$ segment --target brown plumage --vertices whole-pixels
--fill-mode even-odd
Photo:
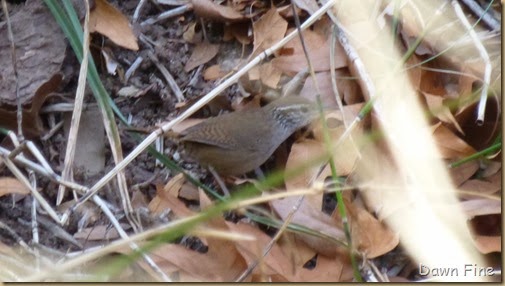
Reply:
[[[240,112],[233,112],[208,119],[181,132],[177,141],[182,144],[183,153],[199,162],[204,167],[212,166],[220,175],[236,175],[245,173],[255,169],[265,162],[282,142],[298,129],[310,123],[317,115],[314,104],[304,98],[296,96],[288,96],[276,100],[261,108]]]

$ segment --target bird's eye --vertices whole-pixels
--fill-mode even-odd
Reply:
[[[308,108],[304,106],[303,107],[302,106],[300,110],[304,113],[308,113]]]

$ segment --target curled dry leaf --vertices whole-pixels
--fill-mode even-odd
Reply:
[[[111,41],[120,46],[135,51],[139,49],[136,37],[130,27],[128,20],[121,12],[104,0],[95,0],[96,6],[90,13],[89,26],[91,32],[97,32],[109,38]]]
[[[220,5],[210,0],[192,0],[193,8],[196,14],[201,17],[211,20],[223,22],[233,22],[242,21],[247,18],[231,7],[227,6]]]
[[[190,58],[184,68],[184,72],[188,72],[197,67],[206,63],[211,60],[216,56],[219,51],[219,44],[211,44],[207,42],[203,42],[196,45]]]

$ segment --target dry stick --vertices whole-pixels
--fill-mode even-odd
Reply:
[[[125,73],[125,82],[128,82],[129,79],[137,69],[140,65],[144,59],[140,56],[136,58],[136,59],[131,65]]]
[[[82,111],[86,82],[88,66],[89,44],[89,1],[85,0],[84,2],[86,10],[84,22],[83,43],[82,47],[83,53],[79,75],[77,88],[74,103],[74,107],[71,120],[64,162],[64,167],[62,173],[63,180],[73,181],[73,172],[75,153],[78,132]],[[58,191],[56,202],[56,205],[60,205],[64,197],[66,189],[64,185],[60,185]],[[74,198],[77,199],[77,195],[74,190]]]
[[[7,27],[9,40],[11,44],[11,61],[14,75],[15,79],[16,94],[17,116],[18,137],[23,141],[24,139],[22,129],[22,111],[21,100],[19,97],[19,80],[17,68],[17,64],[16,51],[13,34],[12,30],[11,23],[7,7],[6,1],[2,0],[2,7],[4,14],[6,18]]]
[[[58,184],[62,184],[69,188],[77,190],[82,193],[88,192],[88,188],[75,183],[61,180],[61,177],[56,174],[51,170],[48,170],[41,166],[23,157],[19,156],[11,160],[19,165],[24,166],[22,167],[32,170],[41,175]],[[0,147],[0,157],[8,157],[10,152],[6,149]]]
[[[132,19],[133,23],[136,23],[138,19],[140,12],[146,1],[147,0],[140,0],[134,12]]]
[[[336,40],[336,36],[338,32],[338,29],[334,23],[333,25],[333,31],[331,34],[330,57],[330,73],[331,77],[332,89],[334,93],[337,104],[339,109],[342,114],[343,122],[345,127],[348,128],[348,124],[344,113],[344,109],[343,107],[342,100],[339,93],[336,80],[335,63],[335,52]]]
[[[253,67],[260,63],[263,59],[272,54],[283,46],[297,35],[297,31],[293,31],[287,36],[269,49],[260,54],[240,70],[198,101],[179,116],[173,120],[165,124],[153,132],[148,136],[122,161],[117,164],[108,174],[101,179],[80,199],[78,203],[69,210],[66,217],[68,217],[68,213],[76,209],[81,204],[87,200],[101,188],[115,175],[122,170],[134,159],[149,146],[160,136],[171,129],[175,125],[188,117],[212,100],[215,96],[219,95],[221,92],[232,84]],[[329,9],[333,6],[336,0],[330,0],[318,10],[302,24],[301,28],[306,29],[320,17]]]
[[[104,201],[97,195],[93,196],[93,200],[102,210],[107,216],[118,232],[122,239],[128,240],[130,238],[123,229],[119,222],[115,219],[114,215],[107,207]],[[151,258],[148,254],[142,252],[141,254],[147,263],[160,277],[164,282],[171,282],[171,280],[158,266]],[[142,250],[135,242],[130,242],[129,245],[133,250],[138,251]]]
[[[156,17],[148,19],[141,23],[141,26],[154,24],[155,23],[162,20],[174,17],[176,17],[185,13],[193,9],[193,5],[190,3],[187,4],[162,13]]]
[[[155,55],[150,51],[147,52],[147,53],[149,57],[160,71],[165,78],[169,86],[180,103],[181,102],[185,100],[184,96],[182,92],[177,84],[175,80],[168,70],[163,66]]]
[[[461,0],[477,17],[481,18],[484,23],[490,28],[494,31],[496,31],[500,30],[500,22],[494,18],[491,14],[486,12],[476,1],[472,0]]]
[[[38,230],[37,213],[37,200],[33,198],[31,198],[31,217],[32,239],[32,243],[36,245],[37,244],[39,244],[39,234]],[[40,255],[39,250],[35,248],[34,250],[35,256],[35,266],[37,271],[39,271],[40,267]],[[36,179],[33,171],[29,171],[29,177],[31,184],[34,189],[37,189]]]
[[[451,3],[457,15],[461,22],[467,30],[477,49],[485,65],[484,78],[482,79],[483,83],[480,100],[479,100],[477,116],[477,125],[481,126],[484,122],[485,112],[487,100],[488,90],[490,82],[491,72],[492,69],[488,53],[483,45],[479,40],[474,30],[468,21],[461,8],[458,2],[453,0]]]

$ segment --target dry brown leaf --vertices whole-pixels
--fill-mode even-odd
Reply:
[[[197,33],[196,30],[197,23],[195,22],[190,22],[192,23],[188,24],[182,36],[183,40],[189,43],[200,43],[201,41],[202,36],[201,33]]]
[[[248,265],[260,259],[263,264],[256,267],[255,272],[262,271],[261,274],[267,276],[276,275],[280,275],[285,278],[285,281],[294,281],[295,273],[291,272],[293,271],[293,261],[286,257],[278,245],[274,244],[271,250],[267,255],[267,256],[261,259],[262,254],[264,249],[272,239],[259,229],[248,224],[240,222],[236,224],[227,221],[226,223],[230,230],[241,233],[245,235],[252,236],[256,238],[255,242],[247,241],[237,241],[236,246],[242,257],[246,260]]]
[[[244,260],[237,250],[236,246],[232,242],[210,236],[201,239],[208,247],[208,251],[203,254],[186,248],[180,245],[164,245],[154,251],[154,255],[160,259],[168,261],[170,264],[185,272],[185,277],[180,281],[197,281],[224,282],[233,281],[247,266]],[[181,201],[174,197],[163,192],[160,196],[165,202],[174,212],[178,217],[184,217],[193,214]],[[213,229],[224,230],[228,229],[223,217],[219,216],[207,221],[205,225]],[[200,191],[200,201],[202,209],[213,204],[203,191]]]
[[[451,124],[462,134],[464,134],[462,129],[452,113],[448,107],[444,105],[444,101],[443,97],[435,95],[430,94],[426,92],[423,92],[429,109],[432,114],[441,121],[446,123]]]
[[[148,206],[149,210],[154,214],[160,214],[169,210],[173,211],[177,217],[186,217],[194,214],[194,212],[187,208],[177,197],[179,191],[184,181],[184,178],[182,174],[176,176],[168,183],[163,187],[157,185],[157,194],[151,201]]]
[[[208,253],[202,253],[189,249],[181,245],[170,244],[162,245],[150,253],[154,260],[162,269],[166,268],[172,271],[175,269],[185,272],[181,277],[180,282],[232,282],[240,273],[246,269],[246,265],[244,260],[237,251],[234,245],[228,241],[221,240],[218,245],[208,245]]]
[[[316,32],[311,30],[306,30],[302,32],[309,57],[315,72],[328,71],[330,68],[329,53],[330,41],[331,37]],[[307,61],[301,45],[299,37],[296,37],[286,44],[280,52],[280,56],[272,60],[273,65],[280,69],[282,71],[287,74],[297,73],[306,68],[307,66]],[[338,69],[347,66],[347,57],[341,46],[338,43],[335,47],[335,68]]]
[[[130,27],[128,19],[117,9],[104,0],[95,0],[96,6],[90,13],[89,26],[91,32],[97,32],[109,38],[111,41],[120,46],[135,51],[139,49],[136,37]]]
[[[179,192],[179,197],[183,198],[187,200],[198,200],[199,198],[199,192],[198,188],[194,186],[194,185],[187,182],[185,182],[182,186]]]
[[[270,62],[262,64],[259,68],[261,80],[261,82],[268,87],[274,89],[278,88],[278,84],[281,77],[281,71],[274,67]]]
[[[345,237],[340,224],[329,216],[322,212],[321,208],[322,199],[322,195],[313,195],[311,196],[306,196],[297,212],[293,215],[292,223],[296,223],[338,239],[342,239]],[[336,243],[320,238],[307,235],[299,235],[300,238],[308,245],[320,254],[333,257],[339,253]],[[298,201],[299,197],[295,196],[296,197],[288,197],[284,199],[270,202],[271,206],[278,214],[284,220],[292,209],[293,205]]]
[[[219,51],[219,44],[211,44],[207,42],[203,42],[196,45],[190,58],[184,68],[184,72],[188,72],[197,67],[206,63],[211,60],[216,56]]]
[[[465,191],[473,193],[477,195],[482,194],[486,194],[490,195],[496,193],[502,189],[501,182],[501,173],[496,173],[496,174],[484,180],[474,179],[469,180],[463,183],[459,188],[459,190]],[[462,198],[470,198],[476,196],[469,196],[462,194]]]
[[[362,122],[356,126],[351,133],[352,137],[349,137],[343,141],[336,147],[330,147],[334,151],[333,158],[338,176],[345,176],[350,174],[354,168],[357,160],[360,155],[358,145],[364,135],[363,128],[363,122]],[[327,122],[331,143],[337,143],[346,129],[342,122],[342,115],[338,110],[325,115]],[[349,122],[356,117],[359,110],[358,106],[355,105],[351,106],[344,106],[344,112],[345,116]],[[316,126],[313,129],[314,136],[319,142],[324,142],[324,138],[321,124],[318,122]],[[320,175],[318,180],[322,181],[332,173],[329,165],[327,165]]]
[[[312,252],[307,246],[294,235],[290,234],[285,234],[290,236],[295,240],[296,246],[286,243],[275,244],[270,252],[260,261],[265,264],[257,266],[252,275],[259,278],[253,278],[253,282],[261,281],[259,277],[269,278],[277,282],[283,281],[296,282],[340,282],[342,278],[348,280],[352,279],[352,271],[349,271],[350,265],[347,254],[337,256],[333,258],[327,257],[320,255],[317,259],[316,267],[310,270],[303,267],[302,261],[309,259]],[[241,241],[237,242],[238,249],[249,264],[257,260],[260,256],[265,246],[270,242],[271,238],[260,230],[248,224],[242,223],[235,224],[228,222],[227,223],[231,230],[256,237],[257,241],[253,243],[245,241]],[[299,247],[303,248],[304,256],[298,260],[293,256],[301,254]],[[346,269],[344,278],[342,270]]]
[[[367,258],[375,258],[388,252],[395,248],[399,243],[399,235],[393,232],[364,209],[356,206],[352,203],[345,200],[345,204],[350,220],[351,235],[354,244],[360,252],[364,253]]]
[[[133,209],[136,210],[143,208],[147,208],[148,206],[146,195],[142,193],[139,189],[136,189],[135,191],[134,189],[131,198],[131,204]]]
[[[266,13],[257,21],[253,23],[254,42],[254,46],[253,51],[250,57],[252,58],[258,55],[265,50],[269,48],[283,38],[286,33],[287,28],[288,24],[278,13],[276,9],[272,8]]]
[[[442,158],[447,159],[460,159],[475,153],[475,149],[473,148],[460,138],[454,134],[454,133],[442,124],[436,124],[439,126],[436,126],[433,134],[442,156]]]
[[[201,17],[216,21],[227,22],[232,22],[241,21],[247,18],[231,7],[227,6],[220,5],[210,0],[192,0],[193,8],[196,14]]]
[[[293,233],[285,232],[277,243],[281,249],[285,256],[291,258],[295,268],[300,269],[311,259],[316,255],[316,252],[307,245],[299,238]]]
[[[449,168],[449,175],[450,175],[455,186],[459,186],[469,179],[469,178],[475,174],[475,173],[479,168],[479,163],[476,161],[471,161],[454,168]]]
[[[30,191],[26,186],[16,179],[7,177],[3,177],[1,178],[0,179],[0,197],[10,194],[19,194],[26,195],[30,193]]]
[[[119,238],[119,235],[116,229],[114,228],[109,227],[105,225],[98,225],[92,227],[86,228],[74,234],[74,238],[89,241],[95,241],[104,240],[106,241],[115,239]]]
[[[300,142],[295,142],[292,146],[285,168],[287,172],[299,168],[311,160],[318,157],[323,156],[325,152],[323,144],[321,142],[311,139],[307,139]],[[300,173],[295,176],[286,177],[285,181],[286,189],[291,190],[303,188],[307,187],[313,177],[319,171],[319,165],[306,168]]]
[[[501,252],[502,241],[501,236],[492,236],[476,235],[474,238],[474,242],[477,248],[481,253],[486,254],[493,252]]]
[[[227,73],[221,70],[221,66],[218,64],[208,67],[203,73],[203,78],[208,81],[215,80],[223,77],[223,76]]]

